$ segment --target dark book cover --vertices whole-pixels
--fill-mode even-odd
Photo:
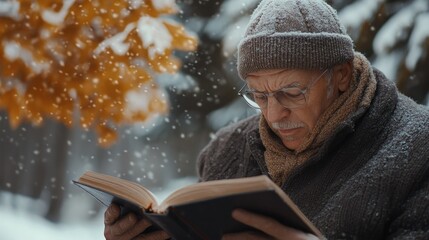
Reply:
[[[143,216],[143,212],[141,208],[135,204],[112,194],[78,182],[77,181],[73,181],[74,184],[81,188],[107,207],[112,203],[114,203],[120,206],[121,210],[121,215],[123,216],[130,212],[132,212],[136,214],[139,219]]]
[[[275,190],[266,190],[230,195],[207,200],[202,200],[168,207],[166,211],[162,213],[146,212],[138,206],[126,200],[105,192],[78,182],[73,182],[94,197],[106,206],[112,203],[115,203],[121,206],[122,215],[131,212],[136,213],[139,217],[146,216],[156,225],[154,229],[163,229],[175,239],[202,239],[206,240],[217,239],[221,239],[223,234],[251,230],[251,228],[233,219],[231,214],[234,209],[239,208],[270,217],[275,219],[285,225],[320,237],[322,236],[303,215],[300,215],[299,210],[294,206],[289,205],[277,194]]]
[[[311,227],[306,224],[304,220],[289,207],[277,194],[274,190],[265,190],[256,192],[240,194],[202,201],[169,207],[166,215],[178,221],[184,226],[186,226],[187,231],[192,231],[193,238],[182,236],[180,232],[168,231],[175,239],[220,239],[223,234],[242,231],[251,230],[251,228],[241,223],[234,220],[231,215],[233,209],[240,208],[256,213],[271,217],[284,224],[302,231],[318,235],[318,233],[314,232]],[[169,229],[168,223],[166,223],[163,229]]]

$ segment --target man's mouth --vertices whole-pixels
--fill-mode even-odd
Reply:
[[[273,124],[272,122],[272,127],[276,130],[280,131],[284,131],[295,130],[304,127],[302,123],[288,122],[274,122]]]
[[[281,129],[277,129],[278,132],[282,135],[286,136],[295,134],[297,130],[298,131],[301,128],[299,127],[295,128]]]

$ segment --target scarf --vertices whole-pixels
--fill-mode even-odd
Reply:
[[[338,97],[322,114],[318,120],[314,128],[304,140],[302,145],[294,151],[286,148],[279,137],[274,134],[262,114],[259,123],[259,130],[262,141],[265,148],[264,156],[268,171],[273,180],[277,185],[282,186],[291,171],[302,164],[316,154],[325,141],[329,138],[342,121],[343,122],[353,113],[362,108],[366,110],[369,107],[376,90],[376,81],[369,62],[361,53],[355,53],[355,57],[353,61],[353,76],[349,88]]]

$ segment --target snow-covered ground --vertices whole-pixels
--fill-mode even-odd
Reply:
[[[102,213],[91,220],[74,221],[70,223],[53,223],[46,220],[38,215],[36,210],[28,210],[28,204],[20,204],[26,206],[21,208],[11,207],[10,204],[0,204],[0,240],[22,240],[26,239],[37,240],[103,240],[103,227],[104,229]],[[160,201],[172,192],[179,188],[196,182],[196,178],[191,177],[187,178],[179,179],[174,180],[159,192],[154,192]],[[37,209],[37,203],[32,206]],[[80,206],[74,206],[77,208]]]
[[[14,210],[8,207],[0,206],[0,214],[1,218],[0,223],[0,239],[5,240],[21,240],[25,239],[40,240],[73,240],[77,239],[84,240],[100,240],[104,239],[103,234],[103,221],[101,217],[98,217],[91,221],[83,221],[79,223],[68,224],[62,223],[56,224],[52,223],[33,213],[29,213],[27,212]]]

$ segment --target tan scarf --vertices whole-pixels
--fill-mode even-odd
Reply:
[[[313,130],[298,149],[292,151],[286,148],[270,128],[262,115],[259,124],[259,129],[262,141],[266,149],[264,155],[268,170],[275,183],[282,187],[287,176],[293,169],[302,164],[311,157],[316,154],[322,145],[331,135],[340,123],[344,121],[359,108],[368,109],[376,90],[376,81],[369,62],[362,54],[356,52],[353,64],[354,68],[353,79],[348,90],[339,96],[325,111],[318,120]]]

